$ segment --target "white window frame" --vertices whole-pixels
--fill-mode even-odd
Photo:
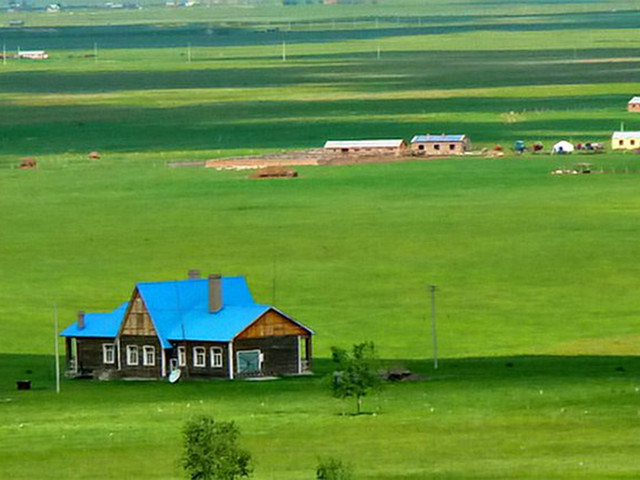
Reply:
[[[193,366],[196,367],[206,367],[206,351],[205,347],[201,346],[195,346],[197,347],[193,347]],[[197,361],[199,357],[198,356],[200,352],[202,356],[202,362]]]
[[[115,364],[115,344],[111,343],[102,344],[103,362],[105,364],[111,365]]]
[[[155,366],[156,363],[155,358],[155,347],[153,346],[146,345],[142,347],[143,353],[142,362],[144,366]],[[147,355],[149,352],[151,355],[151,361],[148,360]]]
[[[184,346],[178,346],[177,349],[177,366],[180,367],[185,367],[187,363],[186,354],[186,347]]]
[[[139,349],[138,345],[127,345],[126,349],[126,353],[127,365],[133,366],[135,365],[139,365],[140,361]],[[135,353],[135,361],[132,361],[132,357],[131,356],[134,351]]]
[[[212,368],[223,368],[223,349],[220,347],[210,347],[210,362]]]

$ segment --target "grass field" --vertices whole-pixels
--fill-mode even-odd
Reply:
[[[640,116],[625,112],[627,99],[640,93],[640,41],[634,33],[639,15],[633,2],[393,2],[336,8],[263,6],[178,10],[151,8],[136,12],[75,11],[73,15],[27,14],[30,29],[0,29],[8,49],[47,48],[53,57],[45,63],[8,60],[0,69],[0,274],[0,478],[178,478],[181,425],[194,414],[204,412],[239,422],[246,446],[255,454],[257,479],[311,479],[318,456],[335,455],[353,462],[359,479],[556,478],[637,478],[639,473],[640,389],[638,278],[640,202],[638,155],[613,153],[587,157],[515,156],[508,152],[514,141],[607,141],[613,128],[640,129]],[[135,281],[183,278],[189,268],[245,275],[258,301],[270,302],[274,303],[315,330],[316,377],[262,382],[197,382],[180,384],[64,381],[59,397],[53,391],[53,309],[56,305],[63,326],[73,321],[75,310],[99,311],[113,308],[129,294]],[[242,172],[166,168],[166,162],[316,147],[329,138],[409,137],[424,132],[467,132],[477,148],[503,144],[507,156],[336,167],[302,167],[296,180],[252,181]],[[405,366],[426,376],[424,381],[391,385],[364,403],[371,415],[349,417],[352,405],[331,398],[324,382],[330,345],[345,345],[373,339],[386,363]],[[427,287],[436,283],[441,369],[433,372]],[[610,174],[550,176],[551,169],[587,160]],[[28,172],[14,168],[21,156],[37,156],[40,168]],[[32,378],[34,391],[15,392],[16,379]],[[92,149],[103,153],[99,162],[86,159]],[[20,15],[1,13],[0,23]],[[99,59],[92,57],[94,41],[99,44]]]

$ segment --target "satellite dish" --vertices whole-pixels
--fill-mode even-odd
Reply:
[[[173,384],[174,383],[178,382],[181,376],[181,371],[180,369],[176,369],[172,371],[169,376],[169,382]]]

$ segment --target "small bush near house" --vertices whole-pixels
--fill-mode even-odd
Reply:
[[[250,453],[240,448],[237,443],[240,432],[234,422],[217,422],[210,416],[200,416],[186,423],[184,430],[184,452],[182,462],[183,467],[188,477],[192,480],[233,480],[248,476],[252,473]]]
[[[318,464],[316,471],[316,480],[354,480],[352,469],[350,465],[346,464],[340,460],[335,458],[330,457],[325,459],[321,459]]]

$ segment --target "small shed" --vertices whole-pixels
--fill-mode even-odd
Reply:
[[[640,96],[635,96],[629,100],[628,105],[628,111],[631,112],[640,112]]]
[[[563,140],[563,141],[558,142],[553,146],[552,151],[553,154],[569,154],[573,152],[575,148],[573,144],[567,141]]]
[[[324,146],[325,153],[338,153],[344,155],[360,155],[383,154],[392,154],[399,155],[407,149],[407,143],[402,139],[383,139],[379,140],[358,140],[336,141],[327,141]]]
[[[412,138],[411,143],[411,150],[414,155],[460,155],[465,153],[470,147],[470,142],[467,136],[463,134],[445,134],[437,135],[428,134],[424,135],[417,135]]]
[[[640,131],[617,131],[612,134],[611,147],[615,150],[633,150],[640,149]]]

